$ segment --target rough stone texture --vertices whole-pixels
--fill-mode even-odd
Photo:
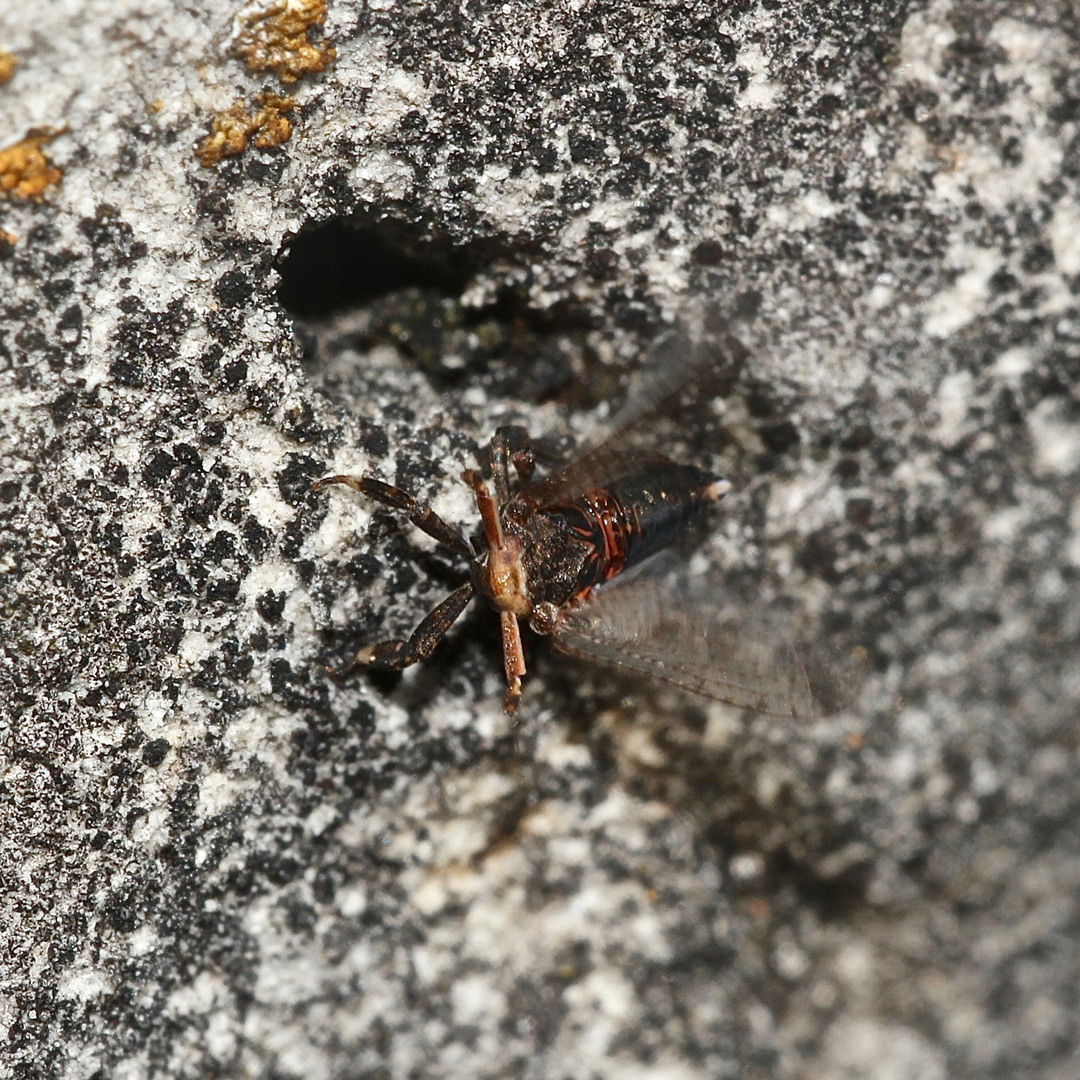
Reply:
[[[46,148],[64,178],[40,203],[3,203],[0,278],[2,601],[0,1076],[714,1078],[1075,1078],[1078,1058],[1080,567],[1080,40],[1072,3],[829,4],[333,2],[323,30],[338,59],[289,87],[242,69],[222,4],[73,0],[0,12],[0,44],[21,62],[0,96],[3,146],[36,127],[68,125]],[[398,678],[327,679],[320,664],[418,618],[453,579],[433,545],[354,495],[307,490],[324,470],[372,470],[409,488],[455,521],[474,517],[457,474],[498,421],[517,419],[544,433],[588,432],[602,400],[661,327],[704,298],[727,310],[753,351],[695,451],[737,483],[695,568],[793,596],[866,646],[873,671],[856,711],[799,729],[629,684],[537,652],[517,732],[502,717],[494,620],[477,610],[429,664]],[[194,156],[215,115],[264,91],[292,96],[291,140],[203,167]]]

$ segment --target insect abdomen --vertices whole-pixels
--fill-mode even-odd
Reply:
[[[718,495],[713,479],[696,467],[665,462],[656,464],[639,474],[621,479],[609,485],[609,491],[624,509],[631,523],[625,561],[621,569],[627,569],[674,542]]]
[[[680,534],[721,492],[719,485],[700,469],[660,459],[645,465],[641,470],[613,481],[604,487],[587,493],[570,505],[547,510],[589,543],[590,551],[577,582],[577,591],[583,591],[608,580],[674,542]]]

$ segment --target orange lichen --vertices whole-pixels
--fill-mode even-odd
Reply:
[[[231,45],[232,53],[245,61],[250,71],[274,71],[283,83],[292,83],[309,72],[321,72],[336,56],[336,50],[324,39],[313,43],[308,36],[309,29],[323,23],[326,16],[326,0],[257,0],[243,8],[236,18],[238,28]]]
[[[16,199],[41,201],[47,188],[59,184],[62,177],[62,171],[50,162],[41,148],[64,130],[51,128],[37,128],[29,131],[25,137],[18,142],[0,150],[0,194]]]
[[[5,259],[11,252],[17,244],[17,237],[13,234],[6,231],[0,228],[0,260]]]
[[[19,62],[17,57],[10,53],[0,48],[0,87],[10,81]]]
[[[284,114],[293,110],[293,99],[265,91],[257,97],[259,107],[249,114],[243,102],[238,102],[230,108],[215,115],[211,121],[211,132],[196,149],[195,154],[204,166],[214,165],[226,157],[240,154],[246,147],[249,139],[260,149],[280,146],[291,137],[291,124]]]

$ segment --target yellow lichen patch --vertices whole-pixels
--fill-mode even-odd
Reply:
[[[41,148],[62,131],[62,129],[40,128],[30,130],[24,138],[18,142],[0,150],[0,194],[19,199],[40,201],[48,188],[59,183],[62,176],[61,170],[50,162]]]
[[[18,64],[18,58],[12,54],[0,48],[0,87],[10,81]]]
[[[309,40],[307,30],[324,22],[326,15],[326,0],[253,0],[236,16],[237,28],[231,47],[233,54],[244,60],[251,71],[274,71],[283,83],[291,83],[310,72],[320,72],[335,59],[336,51],[325,39],[315,42]]]
[[[11,252],[17,244],[17,237],[3,229],[0,229],[0,260],[6,258]]]
[[[217,164],[223,158],[241,153],[246,147],[249,139],[260,149],[280,146],[291,137],[291,124],[284,114],[292,110],[294,103],[292,99],[264,91],[257,99],[259,107],[249,114],[242,102],[238,102],[229,109],[215,115],[211,121],[211,132],[194,151],[201,163],[206,166]]]

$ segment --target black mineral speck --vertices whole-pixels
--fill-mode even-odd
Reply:
[[[801,437],[797,427],[789,420],[783,420],[774,423],[761,425],[758,430],[763,443],[770,452],[777,454],[784,454],[799,444]]]
[[[82,308],[78,305],[72,305],[64,311],[57,323],[57,330],[61,341],[66,345],[70,346],[78,343],[82,335],[83,317]]]
[[[841,440],[839,445],[842,450],[849,451],[857,451],[867,448],[873,440],[873,433],[868,424],[856,424]]]
[[[835,584],[841,578],[836,566],[838,553],[833,536],[826,530],[821,530],[809,535],[796,556],[799,566],[809,574]]]
[[[348,561],[347,568],[351,579],[358,590],[364,590],[375,580],[380,570],[380,562],[373,554],[361,552],[357,554]]]
[[[244,521],[242,529],[243,540],[249,552],[256,558],[262,558],[270,548],[272,537],[271,532],[260,523],[253,516],[249,515]]]
[[[870,527],[873,515],[873,503],[871,499],[865,498],[854,498],[847,501],[845,513],[847,520],[853,525],[859,528],[865,529]]]
[[[719,266],[723,261],[725,253],[724,246],[717,240],[705,240],[698,243],[694,249],[693,254],[694,261],[700,265],[707,266]]]
[[[211,421],[203,426],[200,440],[204,446],[217,446],[221,444],[225,436],[226,430],[226,425],[221,421]]]
[[[254,286],[246,274],[240,270],[233,270],[225,273],[217,282],[214,289],[215,295],[221,304],[226,308],[235,307],[245,304],[251,299],[254,291]]]
[[[144,535],[142,542],[142,552],[144,560],[148,565],[156,564],[166,557],[167,553],[163,537],[160,531],[154,530]],[[120,523],[115,523],[118,528]]]
[[[219,508],[224,498],[224,487],[218,479],[212,479],[206,486],[202,498],[188,503],[186,510],[187,517],[196,524],[207,525]]]
[[[230,502],[221,509],[221,517],[232,524],[239,525],[244,519],[246,508],[246,503],[238,499]]]
[[[322,433],[322,429],[315,419],[313,410],[309,402],[305,402],[286,411],[282,419],[282,429],[284,433],[300,443],[305,444],[315,442]]]
[[[80,401],[81,396],[78,392],[70,390],[62,393],[50,403],[49,409],[55,424],[60,427],[66,424],[75,413]]]
[[[237,552],[235,535],[220,529],[207,544],[205,550],[205,557],[215,564],[219,565],[227,560],[235,559]]]
[[[141,756],[144,763],[150,767],[157,767],[163,763],[171,747],[169,741],[164,738],[158,738],[150,741],[143,747]]]
[[[118,933],[126,934],[132,932],[139,926],[140,920],[138,911],[134,902],[134,898],[127,894],[116,894],[106,904],[104,910],[105,919],[110,927]]]
[[[147,483],[152,485],[167,479],[177,467],[177,460],[170,454],[163,450],[158,450],[153,456],[148,464],[143,468],[143,478]]]
[[[289,454],[287,457],[288,465],[277,473],[278,487],[283,499],[292,506],[299,506],[306,502],[310,494],[312,481],[324,473],[324,465],[310,456],[299,454]]]
[[[229,638],[223,644],[221,650],[222,665],[226,674],[237,680],[243,680],[249,675],[254,665],[254,660],[246,649],[235,638]]]
[[[256,609],[262,618],[270,625],[276,625],[281,621],[286,600],[286,594],[282,592],[267,591],[259,596],[256,601]]]
[[[361,426],[360,444],[372,457],[385,457],[389,450],[389,438],[385,430],[368,423]]]
[[[1052,248],[1042,243],[1036,243],[1025,253],[1022,262],[1022,268],[1029,273],[1038,273],[1048,270],[1054,265],[1055,259]]]
[[[854,457],[845,455],[838,460],[834,470],[835,475],[843,481],[849,483],[856,481],[860,475],[861,469],[858,459]]]
[[[235,390],[245,383],[247,378],[248,366],[245,360],[236,360],[225,365],[222,374],[221,382],[227,388]]]
[[[137,389],[144,387],[144,372],[142,364],[134,359],[118,358],[110,364],[110,374],[117,383],[123,386]]]
[[[270,379],[265,382],[255,384],[248,387],[247,394],[248,403],[269,422],[280,404],[283,393],[282,383],[275,379]]]
[[[233,578],[219,578],[209,582],[206,589],[206,597],[208,601],[230,603],[235,601],[239,592],[240,582]]]
[[[224,352],[223,348],[219,343],[215,343],[208,347],[199,360],[199,365],[200,369],[205,376],[210,377],[217,371]]]
[[[747,392],[745,398],[747,410],[754,419],[767,419],[774,415],[777,407],[771,396],[762,388],[752,387]]]
[[[51,306],[54,306],[71,294],[74,289],[74,281],[70,278],[61,278],[45,282],[41,287],[41,291]]]
[[[295,559],[300,556],[306,534],[303,524],[298,517],[286,524],[282,531],[278,549],[285,558]]]

